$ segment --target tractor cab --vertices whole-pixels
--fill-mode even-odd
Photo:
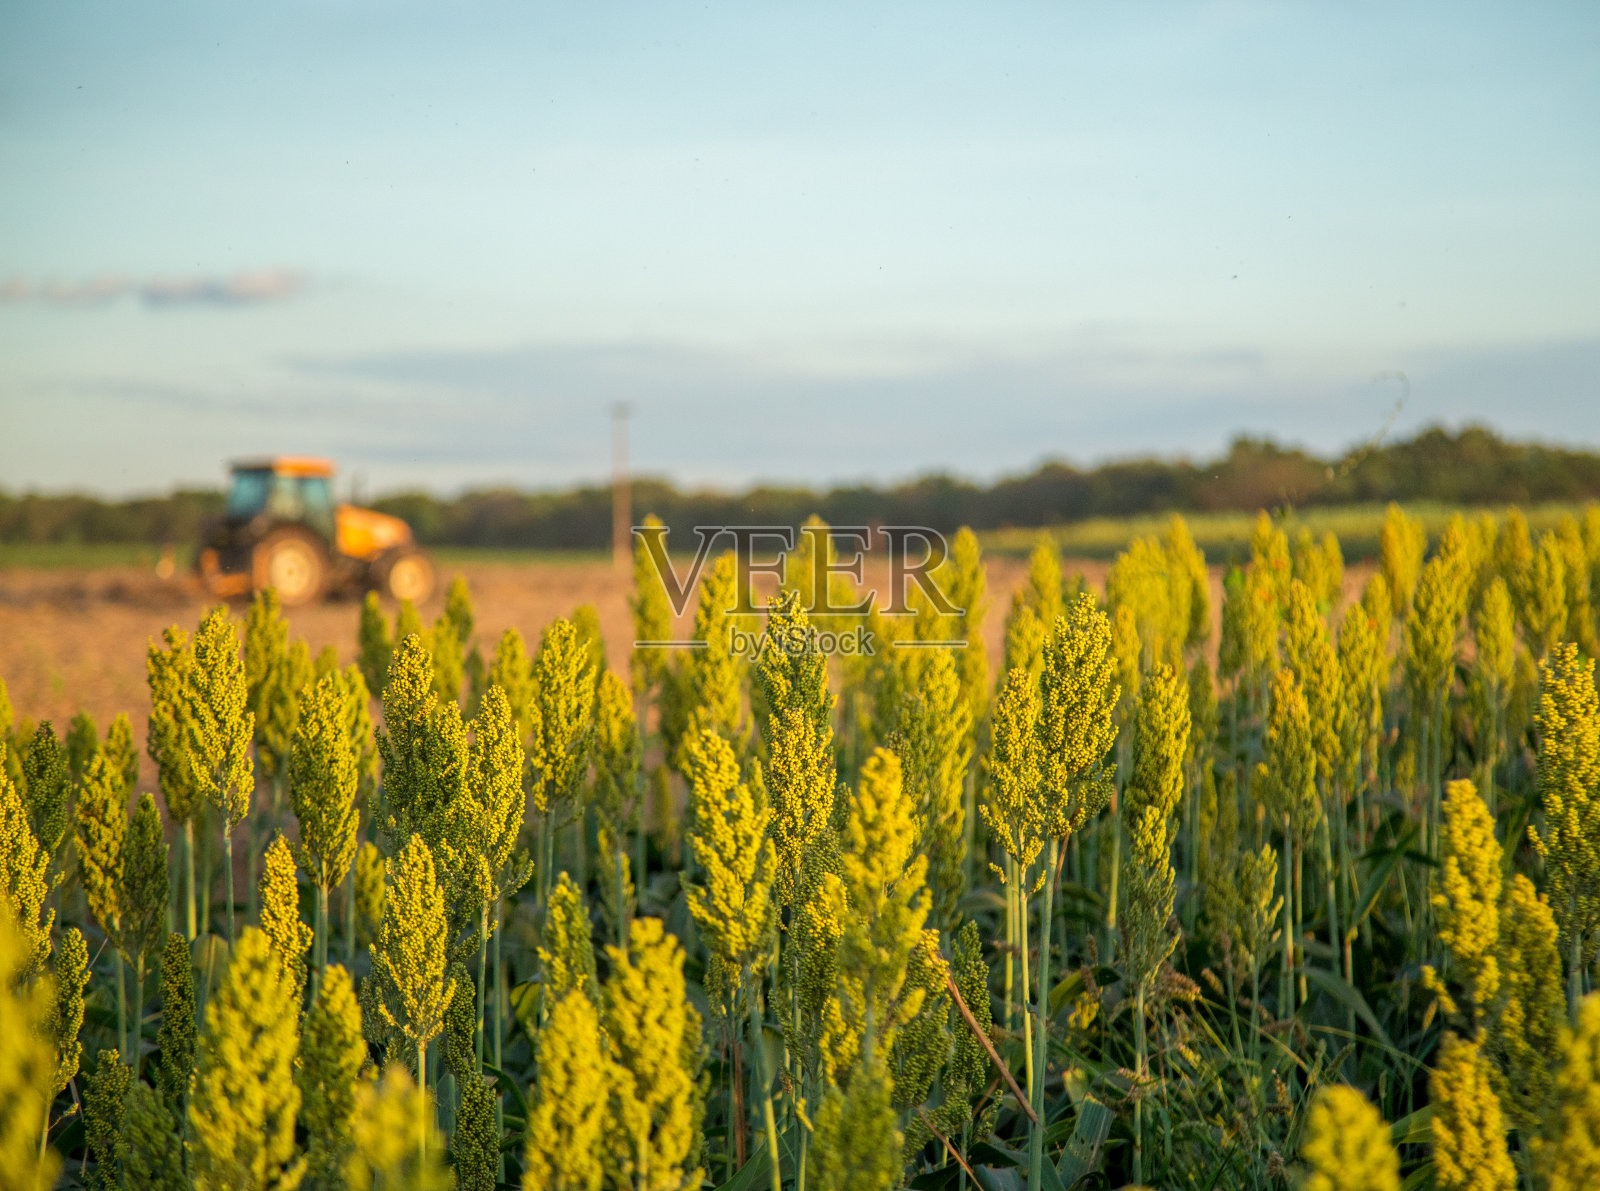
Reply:
[[[285,459],[263,463],[235,464],[226,507],[226,519],[237,524],[247,523],[264,516],[276,521],[301,523],[320,532],[324,538],[331,540],[336,532],[335,507],[331,489],[332,465],[323,460]]]
[[[426,556],[417,550],[409,526],[401,519],[334,501],[333,466],[328,460],[302,457],[279,457],[234,463],[224,517],[207,535],[196,564],[211,593],[220,596],[241,596],[271,586],[287,607],[308,603],[335,589],[374,588],[398,599],[423,600],[432,592],[433,570]]]

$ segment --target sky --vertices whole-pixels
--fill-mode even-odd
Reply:
[[[1243,432],[1332,452],[1379,434],[1482,421],[1512,436],[1600,446],[1600,9],[1591,3],[912,3],[314,3],[232,4],[7,0],[0,21],[0,488],[128,494],[221,483],[229,458],[273,452],[330,454],[363,490],[559,487],[608,475],[612,405],[628,403],[632,468],[690,485],[894,480],[940,470],[983,481],[1060,458],[1080,464],[1149,453],[1207,458]]]

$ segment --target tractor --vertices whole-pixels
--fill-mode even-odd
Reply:
[[[400,518],[333,501],[333,466],[328,460],[299,457],[279,457],[237,462],[231,468],[232,478],[224,517],[208,530],[196,560],[197,571],[211,594],[220,597],[241,597],[268,587],[275,588],[284,606],[309,604],[330,593],[374,589],[398,600],[425,601],[434,586],[434,569],[428,557],[416,547],[411,528]]]

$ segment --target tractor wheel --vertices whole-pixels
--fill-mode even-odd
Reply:
[[[323,544],[314,534],[302,529],[288,527],[275,530],[266,535],[251,553],[254,589],[275,588],[284,607],[293,607],[315,602],[323,594],[328,575],[328,564]]]
[[[414,604],[421,604],[431,595],[434,585],[434,569],[427,555],[413,549],[402,548],[386,554],[373,567],[377,590],[397,601],[409,600]]]

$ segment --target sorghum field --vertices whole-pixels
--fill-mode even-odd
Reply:
[[[1,696],[0,1187],[755,1189],[1029,1188],[1583,1189],[1600,1185],[1600,736],[1594,674],[1600,507],[1533,534],[1520,513],[1454,517],[1436,534],[1391,507],[1370,578],[1347,577],[1338,541],[1258,520],[1246,561],[1215,584],[1183,520],[1135,542],[1085,584],[1046,540],[994,590],[976,538],[963,530],[937,577],[956,614],[915,596],[910,617],[868,616],[874,654],[836,657],[769,646],[753,664],[729,652],[735,577],[731,556],[707,565],[689,632],[703,649],[629,649],[675,633],[664,590],[641,553],[625,609],[576,602],[499,633],[483,628],[469,582],[453,583],[435,618],[369,601],[297,614],[316,641],[295,635],[269,592],[245,608],[193,609],[147,646],[145,689],[101,685],[78,706],[120,698],[129,714],[65,715]],[[775,639],[801,641],[815,605],[815,560],[798,553],[764,618]],[[49,707],[75,706],[71,682],[29,688]]]

